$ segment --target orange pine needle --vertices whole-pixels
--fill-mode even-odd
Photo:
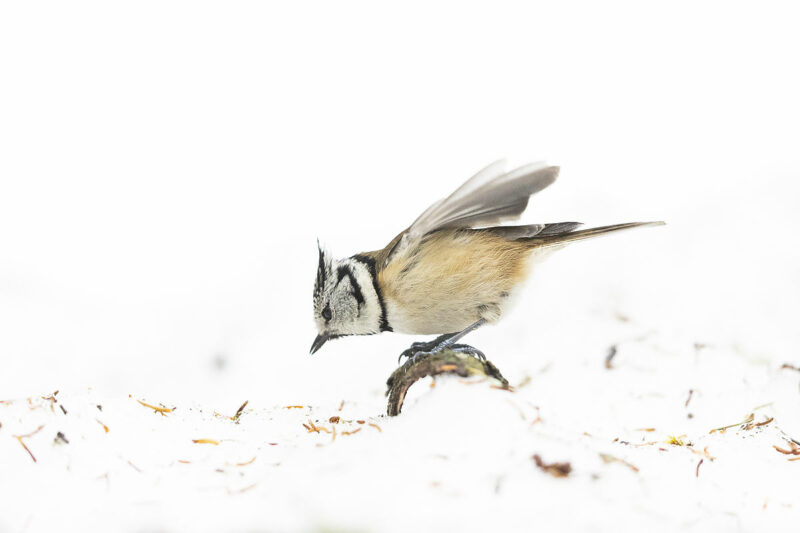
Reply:
[[[175,409],[169,408],[159,407],[151,405],[140,400],[137,400],[137,402],[144,406],[154,410],[154,411],[160,413],[163,417],[166,413],[170,413]]]

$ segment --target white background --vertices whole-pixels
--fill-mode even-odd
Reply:
[[[797,13],[792,3],[694,2],[585,2],[453,4],[145,2],[4,3],[0,12],[0,396],[11,398],[92,387],[97,393],[147,395],[169,402],[236,403],[337,405],[341,399],[377,398],[399,352],[414,339],[396,334],[337,340],[311,358],[307,352],[315,333],[310,311],[318,238],[339,256],[380,248],[428,206],[492,160],[508,156],[511,165],[544,159],[563,168],[558,183],[532,200],[524,222],[582,221],[590,225],[664,219],[668,225],[579,244],[555,255],[536,272],[517,309],[501,324],[470,336],[513,381],[553,360],[572,357],[570,348],[595,319],[620,313],[665,336],[736,347],[773,366],[797,359],[800,276],[798,193],[800,132]],[[605,355],[605,339],[596,346],[598,361]],[[563,401],[592,402],[578,393]]]

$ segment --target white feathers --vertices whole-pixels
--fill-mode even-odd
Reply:
[[[367,265],[352,258],[337,260],[331,259],[321,250],[314,296],[314,316],[319,334],[331,338],[348,335],[364,335],[380,333],[383,315],[381,303],[375,288],[373,278]]]

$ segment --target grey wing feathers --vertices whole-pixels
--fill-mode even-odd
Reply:
[[[576,222],[563,222],[559,223],[553,223],[545,224],[543,230],[537,234],[538,236],[557,235],[571,232],[576,229],[582,225],[582,223]]]
[[[475,231],[487,231],[504,238],[508,240],[516,240],[537,237],[541,237],[557,235],[568,233],[583,225],[577,222],[561,222],[563,223],[539,224],[516,226],[500,226]]]
[[[558,167],[535,163],[518,168],[509,172],[504,171],[505,161],[498,161],[486,167],[466,182],[448,197],[432,205],[412,224],[408,231],[408,239],[419,238],[434,230],[450,228],[467,228],[494,224],[518,218],[526,208],[530,196],[552,184],[558,175]]]
[[[400,234],[382,251],[380,264],[384,266],[400,251],[406,249],[412,242],[417,242],[425,235],[436,230],[450,228],[470,228],[478,226],[490,226],[504,221],[517,219],[527,207],[530,196],[552,184],[558,175],[559,168],[541,162],[530,164],[506,173],[504,160],[499,160],[486,167],[471,178],[449,196],[433,204],[420,215],[408,229]],[[535,235],[533,228],[540,227],[543,231],[547,225],[534,225],[525,230],[519,230],[519,237]]]

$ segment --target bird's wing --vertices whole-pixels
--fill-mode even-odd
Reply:
[[[530,196],[540,191],[553,183],[558,175],[559,167],[549,166],[542,162],[531,164],[506,172],[504,160],[499,160],[484,168],[446,198],[435,203],[423,212],[403,234],[401,238],[395,240],[388,246],[384,264],[388,263],[392,256],[415,242],[419,242],[426,234],[440,229],[471,228],[478,226],[486,226],[517,219],[527,207]]]
[[[581,226],[583,224],[576,222],[563,222],[559,223],[537,224],[518,226],[501,226],[479,229],[473,231],[485,231],[504,238],[507,240],[516,240],[537,237],[543,237],[567,234]]]
[[[530,197],[553,183],[557,177],[559,169],[541,162],[527,165],[508,172],[505,171],[505,162],[501,160],[486,167],[471,178],[449,196],[433,204],[420,215],[409,228],[408,233],[411,238],[420,237],[432,231],[440,229],[465,228],[490,225],[518,218],[526,208]]]

